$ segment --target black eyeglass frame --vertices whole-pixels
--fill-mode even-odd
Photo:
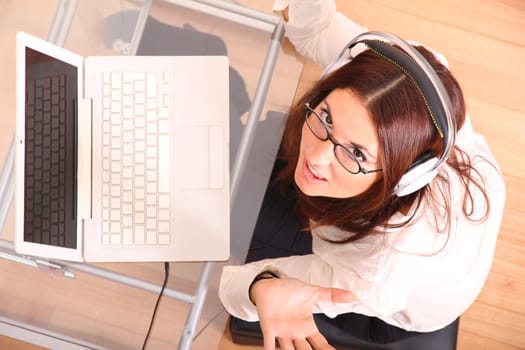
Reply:
[[[344,169],[350,173],[355,175],[361,173],[366,175],[367,174],[382,171],[383,169],[378,169],[368,170],[363,167],[359,161],[355,156],[348,148],[341,144],[337,142],[331,134],[327,126],[316,111],[311,107],[309,103],[304,103],[305,115],[305,122],[307,126],[310,131],[315,137],[321,141],[330,141],[334,146],[333,151],[335,157]],[[347,168],[339,158],[336,151],[337,147],[341,147],[352,160],[357,164],[358,168],[357,172],[351,170]],[[318,135],[313,129],[308,120],[312,113],[318,121],[323,127],[327,136],[323,138]]]

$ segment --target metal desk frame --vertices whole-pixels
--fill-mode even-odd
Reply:
[[[231,170],[230,181],[231,207],[232,209],[252,145],[256,129],[267,94],[284,35],[284,25],[279,17],[222,0],[164,0],[170,3],[246,25],[271,33],[271,38],[248,117]],[[167,288],[163,292],[166,297],[192,304],[177,349],[190,349],[207,294],[209,281],[215,262],[204,262],[194,295]],[[161,290],[161,286],[99,267],[83,263],[75,263],[63,261],[49,261],[60,267],[65,275],[78,271],[158,294]],[[77,7],[77,0],[59,0],[47,40],[62,47],[70,30]],[[14,194],[14,140],[13,138],[0,175],[0,232],[2,232]],[[130,43],[125,44],[123,53],[131,55],[136,54],[153,0],[143,0],[142,8]],[[24,329],[26,333],[22,333],[19,339],[27,340],[27,332],[34,332],[40,338],[45,331],[10,320],[0,319],[0,333],[4,330],[15,336]],[[38,263],[30,257],[15,254],[11,241],[0,239],[0,257],[32,266],[37,267]],[[74,339],[63,338],[66,344],[78,346],[79,350],[98,346]],[[56,340],[56,334],[47,333]]]

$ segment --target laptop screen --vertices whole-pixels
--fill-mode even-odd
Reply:
[[[26,60],[25,75],[25,160],[24,183],[24,240],[28,242],[71,248],[75,248],[77,244],[76,224],[77,208],[76,200],[77,138],[77,67],[27,47],[25,53]]]

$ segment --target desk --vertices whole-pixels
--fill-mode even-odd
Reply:
[[[3,32],[7,46],[2,52],[8,84],[2,85],[0,92],[2,109],[1,159],[5,159],[14,129],[14,75],[8,72],[14,70],[14,33],[20,29],[46,39],[46,28],[53,18],[60,20],[75,12],[69,35],[63,35],[63,24],[51,27],[50,39],[81,55],[115,54],[114,49],[137,50],[137,54],[152,54],[151,50],[178,49],[173,43],[173,31],[197,33],[213,37],[215,42],[223,43],[212,49],[227,49],[235,88],[231,90],[232,126],[231,156],[233,161],[240,144],[244,145],[240,157],[247,160],[246,164],[232,163],[232,257],[227,264],[243,261],[280,137],[282,119],[293,98],[303,63],[292,54],[267,54],[283,39],[275,30],[280,22],[267,14],[245,9],[248,15],[234,13],[238,5],[222,2],[221,7],[208,10],[210,1],[172,1],[153,4],[149,12],[154,22],[148,22],[141,46],[129,46],[125,43],[132,38],[141,3],[97,0],[80,2],[77,7],[67,8],[68,2],[46,1],[32,4],[29,16],[26,3],[14,4],[3,12],[9,28]],[[135,349],[140,347],[147,329],[163,272],[161,264],[77,264],[61,263],[67,271],[74,273],[75,279],[65,278],[54,269],[45,272],[3,259],[0,263],[3,278],[0,287],[1,309],[0,332],[13,336],[27,328],[69,341],[68,347],[89,348]],[[216,348],[222,334],[226,317],[218,300],[216,290],[221,268],[207,263],[172,263],[170,282],[160,307],[149,344],[151,349],[188,348],[193,340],[193,348],[211,349]],[[9,253],[13,227],[13,213],[9,211],[3,232],[2,250]],[[274,80],[267,87],[259,84],[261,74],[273,74]],[[265,63],[273,59],[276,66],[268,72]],[[160,29],[156,36],[148,38],[150,28]],[[46,344],[39,334],[32,333],[40,344]],[[258,146],[250,151],[250,140]],[[208,288],[208,298],[193,302],[205,295]],[[248,129],[250,137],[240,137]],[[27,331],[20,338],[29,340]],[[178,54],[172,50],[161,54]],[[203,287],[204,293],[193,293]],[[7,193],[11,185],[7,182]]]

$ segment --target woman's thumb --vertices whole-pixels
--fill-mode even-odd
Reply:
[[[320,295],[318,300],[320,301],[338,303],[345,303],[353,301],[355,299],[355,295],[349,291],[341,289],[335,288],[322,288]]]

